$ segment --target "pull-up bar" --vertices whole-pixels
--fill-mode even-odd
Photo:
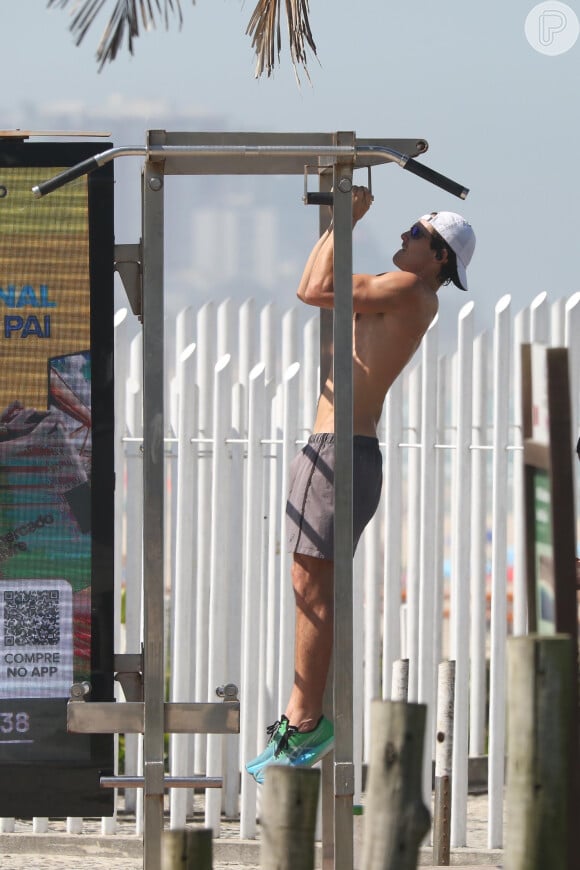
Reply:
[[[461,199],[465,199],[469,191],[465,187],[419,162],[410,156],[383,145],[363,145],[353,148],[349,146],[324,146],[240,145],[220,145],[216,146],[194,145],[155,145],[140,148],[120,147],[107,150],[69,168],[50,179],[37,185],[32,188],[35,197],[39,198],[119,157],[130,156],[141,156],[154,162],[168,158],[213,157],[224,157],[261,158],[269,156],[288,158],[302,158],[314,157],[334,159],[345,158],[352,160],[354,164],[370,165],[368,158],[375,158],[375,163],[392,162]],[[247,170],[252,173],[250,166]]]

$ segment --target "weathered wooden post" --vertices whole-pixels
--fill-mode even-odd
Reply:
[[[529,633],[528,644],[513,642],[510,707],[512,742],[516,758],[511,759],[509,854],[514,867],[577,868],[580,845],[578,810],[580,803],[580,765],[578,691],[578,607],[575,564],[576,540],[571,433],[576,424],[572,412],[568,348],[547,348],[539,344],[522,345],[522,406],[526,532],[526,561]],[[529,678],[527,695],[521,679],[523,672]],[[554,681],[546,679],[553,671]]]
[[[573,870],[579,857],[570,853],[573,849],[569,828],[571,816],[568,805],[571,785],[574,732],[574,699],[570,689],[574,662],[572,636],[560,635],[549,636],[525,636],[510,639],[508,647],[508,763],[506,800],[507,818],[505,866],[512,870]]]
[[[265,870],[314,870],[314,841],[320,777],[320,771],[316,769],[286,767],[273,765],[266,770],[262,799],[261,828],[261,867]]]
[[[366,870],[416,870],[419,846],[430,826],[430,814],[422,799],[422,760],[427,706],[421,704],[387,701],[374,701],[371,706],[371,735],[370,772],[365,811],[362,867]]]
[[[434,827],[433,838],[433,864],[437,866],[450,864],[451,797],[451,785],[453,737],[455,671],[455,661],[444,661],[438,665],[437,711],[435,765]]]
[[[398,659],[393,662],[392,669],[391,700],[396,701],[407,701],[408,695],[409,663],[409,659]]]
[[[192,828],[164,831],[162,842],[162,870],[212,870],[212,829]]]

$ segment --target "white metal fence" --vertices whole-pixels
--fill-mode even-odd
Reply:
[[[379,432],[384,458],[383,502],[360,542],[354,568],[354,666],[356,802],[360,802],[361,768],[367,757],[370,700],[390,696],[393,662],[409,658],[409,699],[428,703],[428,747],[434,746],[436,671],[442,657],[456,659],[453,777],[452,845],[469,845],[467,818],[468,756],[488,755],[488,847],[501,848],[505,745],[505,651],[507,634],[525,631],[526,612],[519,347],[524,340],[569,347],[573,419],[580,423],[580,293],[552,304],[544,292],[515,316],[509,295],[497,302],[493,330],[474,336],[474,305],[471,301],[459,312],[456,352],[439,355],[437,320],[432,324],[416,357],[389,391]],[[168,361],[166,548],[168,666],[171,701],[211,701],[216,687],[230,681],[240,686],[241,736],[172,736],[168,759],[172,775],[224,775],[224,789],[206,791],[206,823],[219,835],[220,813],[240,817],[240,837],[252,838],[256,831],[256,785],[244,772],[243,763],[263,749],[265,726],[281,715],[291,686],[294,608],[284,536],[285,484],[289,462],[310,432],[318,394],[318,314],[300,330],[295,309],[278,318],[274,305],[257,312],[251,299],[238,306],[229,301],[183,311],[167,329]],[[117,532],[116,576],[126,595],[126,622],[118,634],[118,651],[138,652],[141,635],[141,336],[129,341],[127,312],[116,314],[116,394]],[[177,788],[170,796],[171,827],[181,827],[192,804],[192,793]],[[140,762],[139,737],[125,737],[125,772],[137,772]],[[425,753],[425,792],[431,789],[431,752]],[[140,829],[141,794],[128,795]],[[103,820],[104,833],[115,833],[115,820]]]

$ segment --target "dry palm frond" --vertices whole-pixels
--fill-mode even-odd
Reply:
[[[256,78],[266,70],[268,76],[272,75],[277,57],[279,62],[281,47],[280,14],[281,0],[258,0],[246,31],[252,38],[252,44],[257,55]],[[308,46],[316,56],[316,49],[309,21],[309,0],[285,0],[292,63],[296,72],[297,65],[302,65],[308,78],[306,50]]]
[[[180,26],[182,22],[181,0],[116,0],[111,16],[106,26],[97,49],[97,59],[100,71],[106,62],[114,60],[121,46],[126,33],[129,52],[133,54],[133,39],[139,35],[139,11],[143,28],[147,30],[156,26],[156,13],[161,14],[166,28],[168,27],[170,15],[176,15]],[[47,7],[56,6],[63,8],[72,4],[72,18],[70,29],[75,37],[76,45],[80,44],[97,17],[109,0],[48,0]]]
[[[177,16],[180,27],[183,20],[180,0],[104,0],[47,0],[47,7],[71,7],[72,20],[70,26],[77,45],[81,43],[103,8],[113,3],[112,12],[100,40],[96,55],[100,72],[106,62],[114,61],[126,36],[128,51],[133,54],[133,39],[139,36],[140,24],[145,31],[156,26],[156,15],[162,16],[166,29],[171,15]],[[256,77],[260,76],[264,70],[271,76],[281,49],[280,14],[281,0],[258,0],[247,29],[257,56]],[[291,56],[294,69],[301,64],[308,76],[306,50],[308,46],[316,56],[316,49],[309,23],[309,0],[285,0]]]

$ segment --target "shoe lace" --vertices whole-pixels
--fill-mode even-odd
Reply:
[[[275,751],[274,753],[274,757],[279,757],[281,753],[289,748],[289,740],[293,735],[299,731],[298,727],[288,724],[287,728],[281,736]],[[287,723],[289,721],[286,719]]]
[[[275,722],[271,725],[267,726],[266,730],[269,738],[271,738],[284,723],[284,720],[288,721],[286,716],[282,716],[282,719]]]

